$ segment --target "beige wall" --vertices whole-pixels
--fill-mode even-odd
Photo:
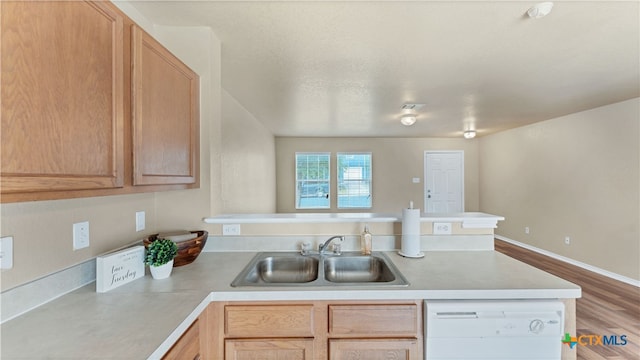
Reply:
[[[222,94],[222,131],[224,135],[221,140],[222,148],[222,213],[275,213],[275,191],[276,187],[275,164],[275,140],[271,132],[230,95],[223,89]]]
[[[199,229],[206,228],[200,219],[219,212],[220,176],[220,42],[208,28],[151,27],[148,22],[127,3],[117,3],[126,13],[164,44],[201,76],[201,174],[200,189],[78,199],[31,202],[0,205],[1,236],[14,236],[14,267],[1,273],[1,287],[3,291],[85,261],[103,253],[125,245],[162,230],[180,228]],[[90,221],[90,247],[76,251],[72,250],[72,224],[81,221]],[[146,231],[135,232],[135,211],[146,211]]]
[[[335,161],[336,152],[359,151],[372,153],[372,167],[373,177],[372,182],[373,208],[369,210],[353,210],[357,212],[389,212],[398,213],[413,200],[415,206],[424,209],[423,181],[424,155],[425,150],[464,150],[465,196],[465,211],[475,211],[479,210],[477,140],[433,138],[302,138],[276,137],[277,196],[277,212],[295,212],[295,152],[331,152],[331,173],[333,186],[335,187]],[[332,209],[327,212],[337,212],[335,197],[331,202]],[[415,177],[420,178],[420,183],[416,184],[411,181]],[[323,212],[320,210],[310,210],[314,212]],[[334,188],[332,194],[336,193]]]
[[[640,99],[636,99],[598,108],[503,132],[479,139],[481,211],[502,215],[507,219],[499,224],[497,234],[634,279],[640,279],[640,147]],[[565,236],[571,236],[571,246],[564,245]],[[525,234],[524,227],[530,227],[530,234]]]

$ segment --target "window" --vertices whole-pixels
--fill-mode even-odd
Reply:
[[[329,194],[330,184],[330,153],[296,153],[296,209],[323,209],[330,208],[330,198]]]
[[[372,175],[371,168],[371,153],[338,153],[337,156],[338,169],[337,167],[338,187],[337,208],[372,208],[371,185],[371,179]]]

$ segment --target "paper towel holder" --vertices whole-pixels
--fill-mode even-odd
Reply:
[[[413,206],[413,201],[409,201],[409,208],[403,209],[402,214],[402,225],[401,244],[401,248],[398,252],[401,256],[409,258],[421,258],[426,255],[420,251],[420,209],[415,209]]]

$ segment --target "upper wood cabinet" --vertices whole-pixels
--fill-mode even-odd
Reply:
[[[111,6],[97,2],[65,2],[1,1],[1,12],[1,187],[3,202],[19,199],[16,194],[66,190],[115,188],[124,186],[123,101],[124,97],[123,68],[123,16]]]
[[[132,53],[133,71],[132,76],[133,112],[133,177],[134,185],[175,184],[189,184],[198,183],[199,151],[199,78],[195,73],[148,34],[135,25],[132,30]]]
[[[109,1],[0,1],[1,68],[0,199],[1,203],[85,197],[192,188],[199,188],[199,78],[196,74],[125,15]]]

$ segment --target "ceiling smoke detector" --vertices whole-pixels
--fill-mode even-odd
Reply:
[[[538,19],[547,16],[551,11],[553,7],[553,2],[542,2],[535,5],[528,9],[527,13],[530,18],[534,19]]]

